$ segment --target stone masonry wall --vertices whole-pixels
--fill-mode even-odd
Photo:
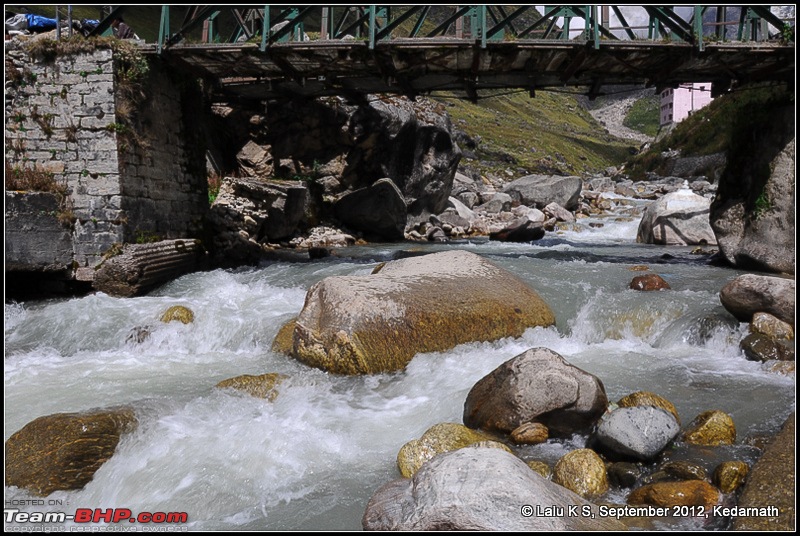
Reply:
[[[199,92],[192,84],[171,73],[155,62],[151,62],[143,101],[133,117],[136,137],[122,137],[120,172],[123,206],[127,221],[125,228],[125,242],[133,243],[148,239],[162,239],[196,237],[201,233],[203,216],[208,209],[207,182],[205,166],[205,141],[197,138],[201,128],[195,124],[203,115]]]
[[[91,281],[103,254],[115,243],[145,241],[166,238],[187,238],[199,236],[201,222],[207,208],[204,149],[193,134],[192,118],[187,119],[186,84],[177,84],[158,68],[150,69],[150,77],[143,86],[145,97],[132,112],[115,87],[113,51],[98,47],[94,52],[58,56],[52,60],[31,59],[20,43],[6,42],[5,67],[6,106],[5,125],[5,148],[6,168],[32,168],[51,173],[56,181],[66,185],[69,195],[61,210],[72,214],[70,268],[75,279]],[[7,247],[6,263],[19,268],[26,265],[26,258],[10,259]],[[17,247],[12,251],[30,251],[25,247]],[[25,235],[17,232],[16,240]]]

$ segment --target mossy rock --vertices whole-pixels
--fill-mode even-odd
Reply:
[[[546,479],[550,479],[552,474],[552,470],[548,464],[542,461],[533,460],[526,462],[531,469],[539,474]]]
[[[794,328],[789,324],[768,313],[759,312],[754,314],[749,327],[752,333],[758,333],[776,339],[794,340]]]
[[[177,320],[184,324],[191,324],[194,320],[194,314],[191,309],[184,306],[177,305],[169,308],[164,312],[160,318],[161,322],[168,323]]]
[[[697,480],[686,480],[678,482],[661,482],[644,486],[633,491],[628,497],[627,504],[636,505],[650,505],[662,507],[685,506],[702,506],[709,510],[719,502],[720,492],[713,486],[705,481]]]
[[[271,348],[273,352],[287,355],[291,355],[293,343],[293,337],[296,321],[295,317],[284,324],[279,330],[274,340]]]
[[[565,455],[557,462],[553,472],[553,481],[585,498],[596,497],[608,491],[609,487],[607,473],[604,462],[597,453],[590,449],[578,449]]]
[[[517,444],[528,444],[533,445],[545,442],[549,437],[549,430],[544,424],[536,422],[531,422],[523,424],[512,431],[511,436],[512,441]]]
[[[682,440],[687,443],[691,444],[707,446],[732,445],[735,441],[736,437],[736,430],[735,425],[731,417],[727,414],[718,410],[710,410],[699,415],[691,422],[683,433]]]
[[[400,449],[397,458],[397,464],[402,476],[409,479],[426,462],[438,454],[460,449],[484,441],[494,441],[493,437],[457,423],[440,423],[431,427],[418,439],[411,440]]]
[[[402,370],[417,353],[443,351],[467,342],[495,340],[521,336],[528,328],[553,326],[555,318],[551,309],[534,290],[518,277],[472,252],[455,250],[387,262],[378,273],[365,276],[335,276],[326,278],[309,288],[303,309],[297,319],[293,335],[292,356],[307,364],[337,374],[368,374]]]
[[[620,399],[616,404],[620,407],[653,406],[666,410],[674,416],[679,425],[681,422],[677,410],[671,402],[660,396],[651,392],[645,391],[639,391],[630,394]]]
[[[5,443],[6,467],[5,484],[25,489],[39,496],[47,496],[55,491],[81,489],[92,480],[95,473],[114,453],[122,435],[135,429],[138,424],[134,412],[131,408],[124,407],[80,413],[66,413],[49,415],[37,418],[12,435]]]
[[[260,375],[242,375],[221,381],[214,387],[219,388],[232,388],[249,394],[254,397],[267,399],[272,402],[278,395],[277,386],[289,377],[278,373],[267,373]]]
[[[746,462],[738,461],[726,461],[719,464],[715,469],[713,475],[713,483],[724,493],[731,493],[735,491],[744,484],[750,469],[750,467]]]

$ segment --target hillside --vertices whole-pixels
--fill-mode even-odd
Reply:
[[[648,150],[633,158],[626,171],[632,178],[639,179],[645,178],[647,171],[663,175],[668,151],[677,152],[682,156],[703,156],[727,151],[740,137],[752,134],[750,126],[759,118],[768,117],[774,107],[785,103],[794,102],[794,91],[783,85],[756,85],[742,87],[716,98],[711,104],[696,112],[680,123],[668,134],[658,141],[652,144]]]
[[[589,112],[575,94],[539,91],[533,99],[525,92],[510,91],[481,99],[475,104],[452,95],[433,97],[446,104],[457,134],[457,140],[464,153],[461,168],[500,181],[534,173],[580,174],[600,171],[609,166],[618,166],[627,160],[639,148],[640,142],[618,138],[610,134]]]

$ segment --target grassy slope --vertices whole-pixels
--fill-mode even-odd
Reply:
[[[747,129],[747,124],[752,122],[756,116],[765,113],[776,103],[794,101],[794,93],[783,86],[745,87],[719,97],[710,104],[678,124],[674,130],[663,139],[653,144],[649,150],[633,159],[627,171],[633,178],[643,178],[647,170],[659,173],[664,160],[660,154],[668,149],[679,150],[682,156],[701,156],[726,151],[738,134]]]
[[[464,130],[471,138],[480,138],[476,151],[477,160],[463,160],[462,165],[478,171],[483,175],[489,173],[500,175],[509,168],[517,178],[520,173],[559,173],[577,174],[601,170],[609,166],[620,164],[630,157],[632,144],[609,135],[572,96],[560,93],[538,91],[535,98],[530,98],[527,92],[500,95],[479,100],[477,104],[455,98],[439,99],[447,104],[455,129]]]

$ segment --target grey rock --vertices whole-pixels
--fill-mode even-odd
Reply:
[[[750,322],[756,312],[766,312],[791,325],[795,323],[795,279],[749,274],[744,274],[734,279],[723,287],[720,292],[720,300],[725,309],[742,322]]]
[[[741,151],[731,150],[733,158],[720,179],[717,194],[711,206],[710,222],[719,243],[720,251],[728,261],[738,268],[771,272],[795,273],[795,210],[796,148],[794,118],[796,109],[793,104],[764,115],[770,119],[756,124],[748,124],[747,128],[759,133],[740,147]]]
[[[571,223],[575,221],[574,215],[569,211],[555,202],[553,202],[546,205],[543,210],[545,214],[548,214],[555,218],[559,221],[567,222]]]
[[[602,418],[598,426],[595,436],[600,445],[614,454],[625,457],[629,457],[640,460],[651,460],[663,450],[680,432],[680,427],[673,415],[663,409],[651,406],[636,406],[616,409]]]
[[[548,481],[513,455],[500,449],[475,447],[469,447],[438,455],[426,464],[410,479],[395,480],[379,488],[369,500],[362,521],[364,530],[389,530],[414,531],[421,530],[538,531],[569,531],[624,530],[624,526],[612,518],[600,517],[596,506],[563,487]],[[522,508],[536,505],[562,507],[562,515],[542,515]],[[569,506],[577,506],[579,512],[584,508],[596,515],[568,516]]]
[[[507,361],[476,383],[470,391],[465,402],[463,421],[468,427],[509,432],[526,422],[540,422],[548,427],[552,435],[564,435],[586,429],[599,419],[605,411],[608,403],[604,387],[600,379],[565,361],[562,356],[546,348],[533,348]]]
[[[716,244],[716,238],[709,222],[709,214],[710,200],[695,194],[688,189],[681,189],[664,196],[649,205],[644,212],[637,233],[637,242],[649,244],[676,245]]]
[[[526,217],[515,220],[501,230],[490,233],[489,238],[491,240],[511,242],[530,242],[538,240],[545,236],[545,231],[541,222],[532,222]]]
[[[347,194],[337,201],[334,207],[335,216],[344,224],[352,229],[363,232],[369,235],[391,240],[402,240],[407,218],[407,208],[402,194],[396,185],[390,179],[385,178],[377,181],[372,185]]]
[[[493,195],[491,199],[477,208],[487,213],[494,214],[510,210],[513,202],[512,198],[507,194],[498,192]]]
[[[502,192],[509,194],[515,200],[525,205],[541,209],[553,201],[570,211],[579,208],[579,201],[583,183],[581,177],[569,176],[528,175],[506,185]]]

